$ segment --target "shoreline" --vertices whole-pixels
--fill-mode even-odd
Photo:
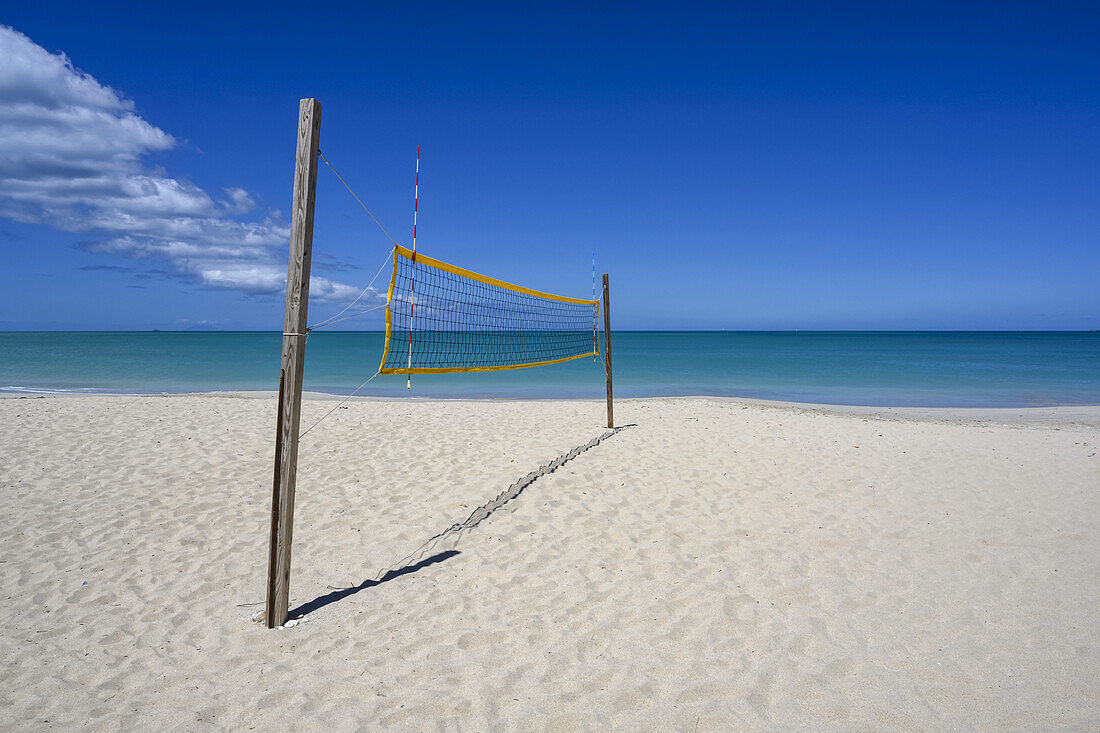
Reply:
[[[706,395],[627,397],[615,399],[615,405],[633,403],[663,403],[681,401],[715,402],[735,405],[833,415],[867,416],[913,420],[933,420],[1054,424],[1059,422],[1100,426],[1100,404],[991,407],[944,407],[853,405]],[[322,392],[305,391],[302,396],[304,402],[325,402],[427,404],[440,403],[510,404],[517,403],[546,404],[560,403],[575,404],[589,402],[601,406],[605,401],[600,398],[578,398],[466,397],[444,398],[439,397],[345,396]],[[77,398],[156,398],[175,399],[184,398],[215,399],[274,400],[278,393],[273,390],[230,390],[226,391],[166,393],[50,392],[46,393],[0,392],[0,400],[14,399]]]

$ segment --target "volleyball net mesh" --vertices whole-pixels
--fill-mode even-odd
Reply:
[[[514,369],[557,363],[598,354],[597,328],[599,301],[557,296],[501,281],[445,263],[396,245],[387,302],[385,343],[380,374],[410,374],[468,372]]]

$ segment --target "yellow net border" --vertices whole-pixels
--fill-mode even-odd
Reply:
[[[420,374],[501,371],[556,364],[578,359],[600,355],[597,341],[593,351],[550,360],[505,365],[483,366],[417,367],[385,367],[391,346],[393,322],[392,317],[392,306],[398,270],[398,258],[403,258],[421,266],[429,267],[477,282],[537,298],[571,304],[598,307],[600,301],[566,297],[532,289],[497,279],[418,253],[414,254],[409,248],[394,244],[394,265],[387,294],[386,309],[386,326],[384,347],[379,374]]]

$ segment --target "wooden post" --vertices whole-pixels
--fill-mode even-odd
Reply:
[[[273,483],[268,582],[266,602],[266,624],[269,629],[284,625],[288,612],[294,503],[308,302],[321,105],[315,98],[300,100],[291,233],[289,253]]]
[[[603,280],[604,339],[605,343],[604,351],[605,359],[606,385],[607,413],[607,428],[614,428],[613,407],[612,372],[610,314],[609,281],[608,273],[603,273]]]

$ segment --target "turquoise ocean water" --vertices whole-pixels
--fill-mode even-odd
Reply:
[[[892,406],[1030,406],[1100,404],[1100,332],[620,332],[612,335],[616,395],[623,397],[713,395],[823,403]],[[271,332],[0,332],[0,391],[156,393],[277,389],[281,335]],[[413,390],[406,390],[403,376],[378,377],[359,393],[371,396],[470,398],[493,397],[550,398],[603,397],[603,365],[588,358],[559,365],[490,373],[413,376]],[[381,332],[320,332],[310,336],[304,381],[307,390],[347,394],[377,370],[382,348]]]

